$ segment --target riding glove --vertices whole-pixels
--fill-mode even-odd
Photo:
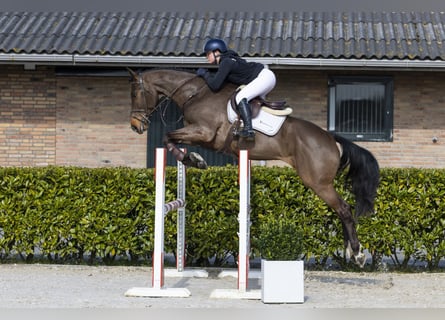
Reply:
[[[196,72],[197,75],[201,77],[203,77],[208,71],[207,69],[203,68],[199,68]]]

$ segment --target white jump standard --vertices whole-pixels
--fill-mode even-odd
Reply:
[[[251,164],[249,157],[248,150],[239,150],[239,213],[238,217],[239,225],[239,230],[238,234],[239,240],[238,270],[237,274],[238,280],[238,289],[217,289],[213,290],[210,296],[212,298],[224,298],[247,299],[261,299],[261,290],[248,290],[248,284],[250,264],[249,262],[250,248],[250,228],[251,224],[250,217],[250,174]],[[233,272],[227,272],[223,271],[218,277],[231,276]],[[259,278],[257,272],[253,278]]]
[[[177,262],[177,266],[176,270],[168,270],[168,277],[208,277],[207,271],[201,270],[196,270],[188,271],[184,270],[185,260],[185,203],[185,166],[180,162],[178,162],[178,199],[165,204],[165,180],[166,148],[156,148],[155,178],[156,183],[155,224],[154,249],[153,256],[152,279],[152,287],[137,287],[127,290],[124,296],[153,297],[189,297],[191,294],[187,288],[168,288],[164,286],[164,278],[165,274],[164,265],[164,218],[167,213],[174,210],[178,210],[178,221]]]

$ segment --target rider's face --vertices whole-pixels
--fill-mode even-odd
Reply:
[[[207,60],[210,64],[218,64],[220,59],[219,57],[220,53],[219,49],[214,51],[211,51],[207,52],[206,56]]]

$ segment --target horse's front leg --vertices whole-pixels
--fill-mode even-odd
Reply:
[[[194,152],[186,153],[177,148],[175,144],[171,142],[168,142],[164,145],[166,145],[168,151],[172,153],[176,160],[181,162],[186,166],[191,167],[195,167],[201,169],[205,169],[207,168],[207,164],[204,158],[198,153]]]
[[[180,150],[176,145],[176,143],[181,143],[189,145],[197,145],[201,144],[206,141],[203,136],[203,132],[206,132],[201,128],[197,128],[186,127],[170,132],[164,137],[164,144],[169,152],[171,152],[177,161],[181,161],[185,165],[191,167],[195,167],[201,169],[207,169],[207,164],[205,160],[199,153],[193,152],[187,153]]]

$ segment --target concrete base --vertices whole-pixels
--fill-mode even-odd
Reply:
[[[159,289],[146,287],[135,287],[128,290],[125,294],[125,296],[132,297],[187,297],[191,296],[190,291],[186,288],[163,288]]]
[[[135,287],[128,290],[125,294],[125,296],[132,297],[187,297],[191,296],[191,292],[186,288],[166,288],[164,287],[160,289],[156,288],[144,287]],[[196,269],[190,269],[179,272],[175,269],[164,269],[164,277],[179,277],[204,278],[208,278],[208,272],[204,270]]]
[[[222,270],[218,275],[219,278],[230,277],[228,276],[236,278],[238,277],[238,270]],[[248,274],[248,278],[251,279],[261,279],[262,275],[261,270],[249,270]]]
[[[245,292],[241,292],[240,290],[236,289],[214,289],[211,293],[210,298],[229,299],[241,299],[256,300],[260,300],[261,298],[261,290],[249,290]]]
[[[257,300],[261,299],[261,290],[252,290],[242,291],[238,289],[214,289],[211,293],[210,298],[233,299],[244,299]],[[238,278],[238,269],[231,270],[223,270],[218,274],[218,278],[231,277]],[[250,270],[248,274],[248,279],[261,279],[261,271],[257,270]]]

